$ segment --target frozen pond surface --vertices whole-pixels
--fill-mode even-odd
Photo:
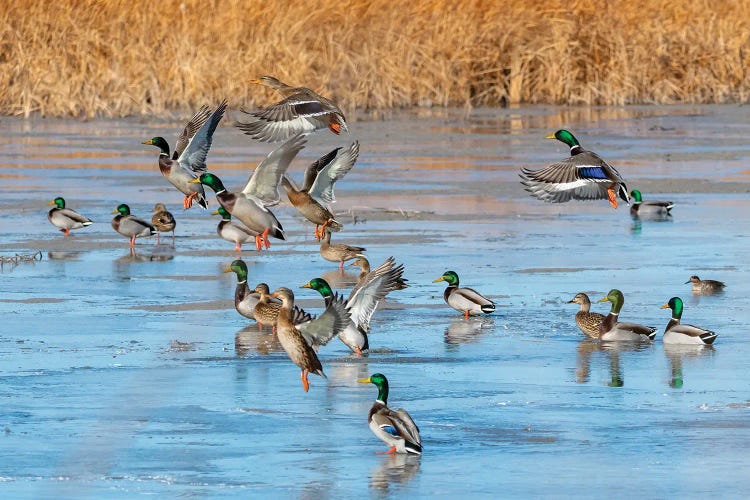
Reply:
[[[298,371],[271,335],[233,311],[234,276],[220,272],[237,256],[215,233],[218,218],[198,209],[182,212],[181,197],[157,172],[157,149],[139,143],[158,134],[172,143],[182,122],[0,120],[0,256],[42,251],[42,261],[3,267],[0,277],[0,465],[0,493],[3,497],[204,496],[256,495],[313,498],[364,496],[584,496],[673,497],[738,496],[750,487],[750,389],[747,378],[750,295],[750,106],[589,109],[530,108],[416,114],[350,126],[363,151],[353,171],[337,185],[337,209],[345,228],[333,240],[365,246],[375,266],[391,255],[404,264],[411,288],[394,293],[373,318],[370,355],[357,360],[338,339],[320,350],[327,381],[312,375],[310,393],[302,392]],[[516,177],[520,166],[541,167],[568,155],[565,145],[541,138],[561,127],[572,129],[583,145],[610,161],[644,197],[674,200],[674,218],[665,222],[632,220],[625,206],[613,211],[605,201],[548,205],[528,197]],[[318,275],[347,290],[357,277],[320,258],[311,227],[287,204],[275,209],[289,237],[262,254],[245,250],[250,282],[292,287],[305,309],[320,312],[319,295],[297,287]],[[578,306],[565,303],[581,290],[596,300],[617,287],[626,295],[621,318],[659,327],[657,341],[644,347],[603,345],[584,339],[573,319]],[[387,448],[368,430],[366,418],[377,389],[355,381],[378,371],[390,378],[390,406],[407,408],[421,429],[425,452],[421,458],[375,455]],[[145,219],[159,200],[179,219],[174,247],[139,239],[135,257],[110,226],[111,211],[123,201]],[[226,125],[217,131],[208,166],[230,186],[239,186],[272,146],[254,143]],[[466,321],[442,302],[443,285],[431,282],[449,268],[498,303],[495,315]],[[713,348],[666,348],[660,340],[670,312],[658,308],[674,295],[685,299],[684,321],[709,328],[720,334]],[[64,239],[46,220],[47,202],[58,195],[97,223]],[[349,140],[328,134],[314,137],[290,170],[296,180],[311,160]],[[691,274],[728,282],[725,294],[694,298],[685,282]]]

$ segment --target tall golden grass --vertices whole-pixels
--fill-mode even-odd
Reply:
[[[517,103],[592,104],[745,102],[750,94],[749,64],[750,0],[721,1],[627,0],[561,1],[395,0],[181,0],[84,0],[52,2],[45,0],[0,0],[0,113],[12,115],[95,116],[143,115],[190,108],[228,96],[231,105],[259,106],[270,102],[272,95],[248,83],[250,79],[268,73],[293,85],[306,85],[338,101],[344,109],[384,109],[409,106],[475,106]]]

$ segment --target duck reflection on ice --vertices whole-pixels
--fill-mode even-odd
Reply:
[[[250,324],[237,332],[235,336],[235,351],[238,357],[245,357],[253,351],[261,355],[267,355],[271,353],[283,352],[283,348],[279,342],[277,337],[272,331],[270,327],[257,328],[255,324]]]
[[[664,344],[664,352],[668,359],[670,366],[670,378],[667,384],[673,388],[679,389],[683,387],[684,378],[683,377],[683,360],[686,358],[697,358],[706,355],[712,355],[714,351],[713,345],[692,345],[670,344]]]
[[[444,336],[444,340],[446,344],[456,345],[477,342],[481,335],[493,331],[495,327],[494,318],[490,316],[470,316],[467,320],[462,316],[453,319],[446,329]]]
[[[414,478],[419,471],[421,456],[408,454],[395,453],[383,456],[381,462],[370,472],[370,488],[384,492],[388,492],[391,487],[395,487],[406,484]]]
[[[624,373],[620,361],[620,354],[624,352],[639,351],[649,348],[652,343],[636,342],[601,342],[586,338],[580,341],[577,350],[576,383],[585,383],[589,381],[590,377],[592,352],[603,352],[608,358],[610,379],[606,384],[611,387],[623,387],[625,382]]]

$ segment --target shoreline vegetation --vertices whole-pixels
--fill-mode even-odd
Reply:
[[[750,0],[717,3],[656,0],[568,1],[529,2],[525,0],[485,1],[412,0],[406,3],[387,0],[233,1],[119,0],[52,2],[39,0],[4,0],[0,15],[0,115],[75,117],[120,117],[192,109],[228,98],[231,107],[258,108],[279,99],[249,80],[267,73],[292,85],[306,86],[338,102],[345,112],[384,110],[417,106],[462,107],[534,104],[601,105],[700,103],[747,103],[750,93]]]

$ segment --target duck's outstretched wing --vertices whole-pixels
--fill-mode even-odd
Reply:
[[[205,162],[207,155],[212,143],[212,137],[218,124],[222,118],[227,106],[227,102],[225,98],[192,137],[189,141],[187,146],[177,160],[180,165],[188,171],[195,175],[206,172],[206,166]]]
[[[350,314],[347,310],[344,299],[336,293],[323,314],[309,321],[308,321],[295,326],[301,333],[308,345],[317,350],[318,346],[325,345],[334,337],[343,331],[346,327],[350,319]]]
[[[585,200],[609,199],[608,190],[613,184],[617,186],[620,197],[625,201],[629,203],[629,196],[624,182],[617,170],[610,166],[594,153],[586,151],[538,170],[523,168],[519,174],[526,189],[531,195],[545,202],[558,203],[566,202],[572,199]]]
[[[313,183],[309,191],[310,195],[324,207],[329,203],[335,202],[334,189],[334,183],[341,178],[352,169],[359,155],[359,145],[358,141],[354,141],[348,149],[339,152],[333,160],[320,170]]]
[[[347,306],[354,324],[366,333],[369,331],[369,322],[380,301],[389,293],[394,290],[400,289],[404,267],[400,265],[396,266],[394,257],[389,257],[385,262],[366,275],[364,279],[353,288],[347,302]]]
[[[307,141],[303,135],[298,134],[271,152],[258,166],[250,176],[242,192],[245,197],[254,198],[261,201],[266,207],[278,204],[280,200],[279,186],[281,178],[286,172],[291,162],[304,147]]]
[[[208,119],[211,114],[211,110],[207,105],[203,105],[193,116],[188,122],[179,136],[175,146],[172,159],[177,160],[187,146],[190,140]]]

